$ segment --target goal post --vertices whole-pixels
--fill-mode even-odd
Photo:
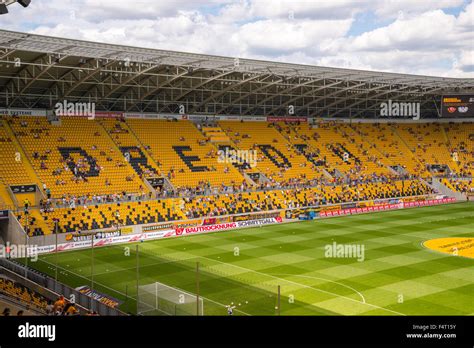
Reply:
[[[204,315],[204,299],[196,295],[185,291],[159,282],[149,284],[138,286],[138,306],[137,304],[138,315],[156,315],[187,316]]]

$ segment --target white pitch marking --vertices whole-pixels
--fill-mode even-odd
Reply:
[[[124,296],[127,296],[132,299],[136,300],[136,298],[128,295],[120,291],[116,290],[96,281],[95,280],[95,284],[97,284],[105,288],[120,294]],[[219,305],[223,307],[227,307],[227,306],[217,301],[212,300],[206,297],[200,295],[200,297],[208,301]],[[82,278],[89,280],[89,278],[83,276],[77,273],[70,271],[68,272]],[[247,316],[252,316],[252,315],[241,310],[236,309],[236,311],[237,311]],[[46,263],[50,264],[52,263],[46,262],[48,261],[42,260]],[[57,267],[63,269],[65,269],[63,267],[59,266]],[[96,276],[99,274],[93,274]],[[107,273],[108,272],[104,272],[103,274]],[[123,269],[121,270],[125,270],[127,269]]]
[[[309,276],[304,275],[288,274],[273,274],[276,276],[288,276],[304,278],[312,279],[321,280],[329,282],[334,283],[343,287],[345,287],[355,292],[361,297],[362,301],[362,303],[366,304],[366,301],[364,297],[360,292],[353,288],[349,286],[339,282],[323,278],[319,277]]]
[[[344,298],[353,302],[362,303],[361,301],[348,297],[340,295],[327,291],[315,288],[296,282],[285,279],[261,272],[250,269],[240,266],[215,260],[203,256],[199,256],[202,258],[207,259],[211,261],[216,261],[222,264],[229,265],[234,267],[239,268],[248,272],[252,272],[258,274],[270,277],[293,284],[299,286],[311,289],[339,297]],[[369,303],[363,303],[363,304],[376,308],[388,311],[399,315],[406,316],[405,314],[395,311]]]

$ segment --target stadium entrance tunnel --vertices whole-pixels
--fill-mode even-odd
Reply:
[[[459,256],[474,259],[474,237],[451,237],[449,238],[439,238],[426,241],[423,244],[426,248],[454,256]]]

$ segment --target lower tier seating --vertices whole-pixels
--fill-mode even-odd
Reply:
[[[0,292],[15,298],[21,302],[28,305],[32,305],[38,308],[45,310],[48,304],[48,300],[41,295],[37,293],[32,290],[27,288],[22,285],[18,284],[11,280],[1,277],[0,278]]]
[[[474,193],[474,180],[472,179],[468,180],[454,179],[443,179],[442,183],[452,190],[455,191],[465,194],[469,194]]]
[[[183,220],[201,217],[207,217],[240,214],[317,205],[336,204],[377,199],[395,198],[422,195],[432,193],[432,189],[420,181],[412,180],[403,180],[399,181],[360,184],[354,185],[322,185],[312,188],[288,190],[272,190],[203,196],[196,196],[192,198],[170,198],[166,199],[80,206],[73,208],[58,208],[47,211],[30,210],[28,225],[30,235],[51,234],[55,227],[55,220],[59,220],[58,229],[59,233],[83,231],[153,223]],[[19,213],[19,221],[25,223],[26,218],[24,213]]]

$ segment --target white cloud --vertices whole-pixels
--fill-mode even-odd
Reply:
[[[438,9],[456,8],[462,5],[464,0],[388,0],[386,1],[373,1],[375,12],[378,16],[386,18],[397,18],[401,15],[406,16],[416,15]]]
[[[457,29],[456,17],[444,13],[440,10],[437,11],[427,12],[421,15],[407,19],[401,18],[387,26],[363,33],[357,37],[342,38],[339,40],[328,44],[327,49],[332,52],[343,50],[364,51],[384,51],[395,49],[429,51],[462,46],[467,44],[466,39],[469,40],[470,33],[464,32]],[[431,25],[434,23],[438,25]]]
[[[467,4],[459,16],[444,13],[443,9],[454,8],[463,5],[463,0],[425,0],[421,1],[403,0],[370,1],[366,0],[353,1],[345,0],[323,1],[300,0],[296,1],[272,0],[199,0],[187,1],[123,0],[107,1],[85,0],[34,0],[28,9],[12,4],[9,15],[1,17],[1,28],[78,39],[174,50],[300,63],[325,65],[387,71],[455,76],[472,76],[472,53],[474,49],[474,3]],[[375,16],[374,22],[365,29],[354,31],[362,33],[351,37],[351,26],[366,25],[357,21],[358,15],[371,13]]]
[[[322,61],[327,63],[340,61],[342,56],[356,68],[367,67],[377,70],[391,71],[421,74],[464,77],[472,76],[465,51],[474,49],[474,35],[471,29],[464,25],[466,14],[473,9],[471,4],[465,11],[457,17],[447,14],[440,10],[428,11],[417,16],[401,17],[388,25],[362,34],[354,37],[343,37],[327,43],[322,49],[325,57]]]
[[[350,27],[351,21],[334,21],[326,20],[318,21],[304,20],[300,21],[292,20],[263,20],[243,25],[238,32],[239,40],[246,45],[250,54],[261,54],[267,51],[269,55],[277,55],[283,53],[291,54],[296,51],[304,51],[309,53],[318,51],[320,43],[324,41],[337,38],[346,34]],[[327,28],[334,28],[329,32]]]
[[[458,60],[454,61],[453,68],[458,70],[465,71],[471,73],[471,76],[474,76],[474,48],[470,50],[462,50]]]

